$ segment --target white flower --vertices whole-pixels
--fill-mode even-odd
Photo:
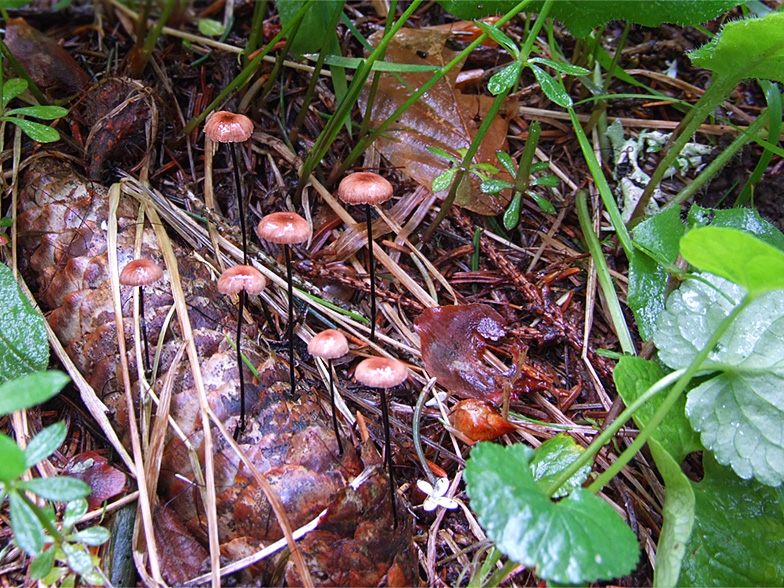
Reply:
[[[449,482],[448,478],[438,478],[434,488],[429,482],[422,480],[418,480],[417,485],[420,490],[428,496],[423,504],[423,508],[427,511],[433,511],[439,506],[448,509],[454,509],[458,507],[458,503],[449,497],[445,496],[449,489]]]

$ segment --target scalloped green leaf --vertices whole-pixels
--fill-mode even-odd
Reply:
[[[745,481],[740,479],[728,468],[719,465],[706,453],[703,459],[705,475],[701,482],[693,484],[695,499],[695,518],[694,527],[687,547],[679,582],[679,586],[781,586],[784,575],[784,518],[782,514],[779,491],[762,485],[753,480]]]
[[[731,466],[740,477],[746,479],[753,477],[763,484],[776,486],[784,480],[784,291],[773,291],[761,295],[743,310],[711,352],[704,367],[714,373],[689,392],[686,407],[687,415],[693,428],[699,432],[702,444],[714,453],[719,463]],[[741,300],[745,293],[738,285],[712,274],[700,274],[702,280],[688,279],[668,298],[666,310],[660,314],[654,339],[661,360],[673,369],[685,368],[703,347],[721,322]]]
[[[652,435],[673,458],[680,464],[688,453],[702,449],[697,433],[693,431],[685,414],[685,400],[683,396],[677,400],[664,420]],[[613,373],[617,391],[627,406],[633,403],[651,386],[665,376],[664,370],[656,362],[637,357],[623,356],[619,361]],[[650,420],[662,401],[666,392],[662,391],[643,405],[634,415],[634,422],[642,429]]]
[[[679,242],[685,231],[684,226],[680,219],[679,208],[672,206],[642,222],[634,229],[634,242],[638,247],[633,252],[629,272],[629,288],[627,302],[634,314],[640,335],[647,342],[653,336],[657,317],[664,308],[667,289],[668,273],[658,262],[675,263],[679,250]]]
[[[692,25],[702,23],[715,17],[740,3],[733,0],[650,0],[644,1],[590,0],[559,0],[552,5],[549,15],[563,23],[576,37],[584,37],[590,34],[593,28],[614,20],[622,20],[650,27],[656,27],[663,23],[670,23],[682,25]],[[507,12],[520,3],[516,0],[506,0],[489,2],[485,0],[439,0],[439,4],[448,12],[462,19],[470,20]],[[525,10],[531,12],[539,12],[544,2],[538,1],[525,6]]]
[[[710,42],[688,54],[694,65],[708,69],[719,75],[729,78],[737,78],[740,74],[742,79],[757,78],[784,82],[784,12],[771,12],[763,17],[728,22]]]
[[[609,504],[581,487],[559,502],[552,502],[535,480],[530,469],[534,454],[533,450],[521,444],[504,447],[490,443],[479,443],[472,451],[466,465],[465,474],[471,506],[488,535],[509,558],[531,568],[541,578],[557,583],[574,584],[624,576],[632,571],[638,561],[639,549],[635,535]]]
[[[713,209],[703,208],[694,204],[690,209],[688,215],[688,224],[695,227],[711,225],[716,227],[733,228],[754,235],[761,240],[779,249],[784,251],[784,234],[772,224],[762,218],[756,210],[744,208],[722,209]]]
[[[49,349],[44,320],[40,312],[34,309],[20,291],[11,271],[7,266],[0,264],[0,383],[34,372],[43,370],[48,366]]]
[[[586,450],[576,442],[573,438],[565,434],[561,433],[543,443],[535,450],[535,454],[531,464],[531,471],[540,488],[546,491],[558,475],[579,457]],[[568,480],[553,494],[553,498],[560,498],[581,487],[589,475],[591,468],[591,463],[584,466]]]
[[[784,289],[784,252],[753,236],[734,229],[708,226],[692,230],[681,239],[681,253],[688,262],[700,269],[725,278],[739,285],[753,295],[772,290]]]

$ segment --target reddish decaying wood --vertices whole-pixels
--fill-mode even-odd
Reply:
[[[125,434],[127,411],[117,376],[118,363],[114,318],[108,280],[105,226],[108,210],[107,189],[78,175],[69,165],[53,158],[41,158],[32,163],[24,176],[18,221],[22,270],[37,281],[39,302],[50,311],[47,319],[73,360],[114,413],[121,436]],[[267,475],[283,502],[293,527],[301,526],[326,507],[342,512],[349,481],[365,467],[352,446],[339,456],[333,431],[316,398],[307,392],[295,398],[290,395],[285,366],[274,361],[254,342],[259,334],[254,324],[245,327],[249,336],[243,340],[243,354],[258,368],[259,376],[248,388],[248,429],[239,444],[260,471]],[[329,553],[302,544],[303,553],[317,583],[332,584],[331,576],[318,576],[319,570],[337,568],[347,571],[335,584],[378,585],[391,568],[409,584],[418,583],[409,522],[393,531],[388,489],[383,489],[385,477],[380,471],[350,496],[355,520],[333,525],[335,550]],[[238,368],[234,351],[224,336],[235,328],[234,312],[225,296],[220,295],[207,267],[185,250],[176,252],[210,406],[231,430],[239,412]],[[280,537],[281,532],[266,499],[251,475],[216,431],[214,453],[220,541],[226,554],[239,544],[251,550]],[[203,542],[206,537],[205,510],[183,441],[171,434],[162,459],[159,489],[162,500],[194,537]],[[171,414],[188,437],[197,454],[203,452],[199,409],[189,365],[169,366],[180,342],[176,321],[161,350],[161,366],[155,388],[158,393],[171,368],[175,370]],[[156,342],[171,303],[167,275],[150,290],[145,310],[150,342]],[[133,203],[123,197],[118,210],[118,261],[121,268],[132,259],[137,214]],[[163,263],[151,229],[144,229],[141,256]],[[133,333],[129,288],[123,295],[126,338]],[[132,375],[136,373],[134,353],[128,352]],[[166,570],[173,582],[182,570]]]

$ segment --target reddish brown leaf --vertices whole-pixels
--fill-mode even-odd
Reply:
[[[171,585],[179,585],[199,574],[208,555],[206,551],[180,521],[172,511],[164,506],[159,506],[155,508],[154,523],[154,531],[156,543],[158,548],[162,574],[167,583]]]
[[[87,498],[89,510],[100,507],[102,503],[122,493],[127,490],[128,484],[126,475],[108,463],[106,458],[95,452],[83,452],[71,458],[63,470],[63,475],[76,478],[88,484],[92,491]]]
[[[42,88],[59,88],[75,94],[90,81],[89,76],[63,48],[55,41],[46,35],[33,28],[22,18],[11,18],[6,24],[5,44],[37,85]]]
[[[450,415],[449,420],[453,427],[472,441],[489,441],[514,431],[515,427],[503,418],[501,413],[494,404],[486,400],[473,398],[460,401]]]
[[[425,310],[415,321],[415,330],[420,335],[422,357],[429,374],[437,378],[438,383],[459,397],[498,399],[502,393],[505,384],[511,380],[513,373],[501,373],[487,366],[482,359],[486,346],[486,339],[497,340],[505,335],[505,319],[489,306],[481,304],[464,305],[435,307]]]
[[[373,145],[396,167],[401,168],[412,178],[429,189],[434,178],[451,166],[450,162],[426,150],[429,146],[440,147],[460,159],[457,149],[468,148],[493,101],[492,97],[464,94],[455,87],[461,66],[457,66],[429,90],[390,127]],[[385,60],[391,62],[443,67],[458,54],[446,48],[445,43],[452,33],[434,30],[402,28],[388,45]],[[394,74],[382,73],[371,115],[372,124],[377,126],[389,118],[394,111],[412,95],[411,88],[421,88],[432,76],[434,72],[398,73],[405,85]],[[490,163],[498,166],[495,150],[506,150],[507,113],[503,108],[491,125],[475,157],[475,163]],[[472,176],[471,185],[458,193],[457,204],[480,214],[497,215],[509,201],[480,193],[477,177]],[[367,107],[367,94],[363,94],[359,102],[364,111]],[[371,44],[378,43],[381,31],[369,37]]]

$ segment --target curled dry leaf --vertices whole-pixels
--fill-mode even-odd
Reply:
[[[513,382],[514,370],[502,373],[486,365],[483,360],[487,339],[495,341],[505,336],[505,319],[489,306],[482,304],[433,307],[425,310],[415,321],[415,330],[420,335],[422,357],[429,374],[437,378],[438,384],[460,397],[498,399],[503,392],[505,384]]]
[[[462,93],[456,86],[460,68],[459,64],[428,91],[410,108],[373,145],[396,167],[404,170],[406,174],[429,189],[434,178],[450,167],[450,162],[428,151],[427,147],[439,147],[459,158],[457,149],[468,148],[493,101],[492,97]],[[458,53],[445,47],[451,32],[423,29],[402,28],[388,45],[385,60],[390,62],[443,67],[453,59]],[[393,112],[411,96],[412,90],[423,86],[435,72],[405,72],[394,75],[390,73],[379,74],[380,80],[370,119],[373,125],[378,126],[389,118]],[[476,154],[474,163],[497,163],[495,151],[507,149],[508,113],[512,108],[508,104],[493,121]],[[508,204],[508,197],[498,197],[480,193],[478,179],[472,176],[470,187],[458,192],[456,203],[479,214],[496,215]],[[376,45],[384,31],[380,31],[369,38],[370,43]],[[359,99],[362,110],[367,110],[367,92]]]
[[[87,498],[88,508],[92,510],[100,507],[102,503],[128,490],[128,482],[125,474],[109,464],[105,457],[96,452],[83,452],[72,457],[62,471],[63,475],[79,479],[89,485],[91,490],[90,494]]]
[[[45,89],[52,88],[61,89],[71,93],[75,93],[82,89],[90,80],[89,76],[77,63],[70,54],[51,38],[32,27],[22,18],[11,18],[6,24],[6,32],[4,41],[9,50],[20,63],[36,85]]]
[[[514,426],[503,418],[502,414],[494,404],[486,400],[473,398],[460,401],[449,415],[449,419],[452,426],[466,437],[474,442],[481,441],[490,441],[515,430]]]

